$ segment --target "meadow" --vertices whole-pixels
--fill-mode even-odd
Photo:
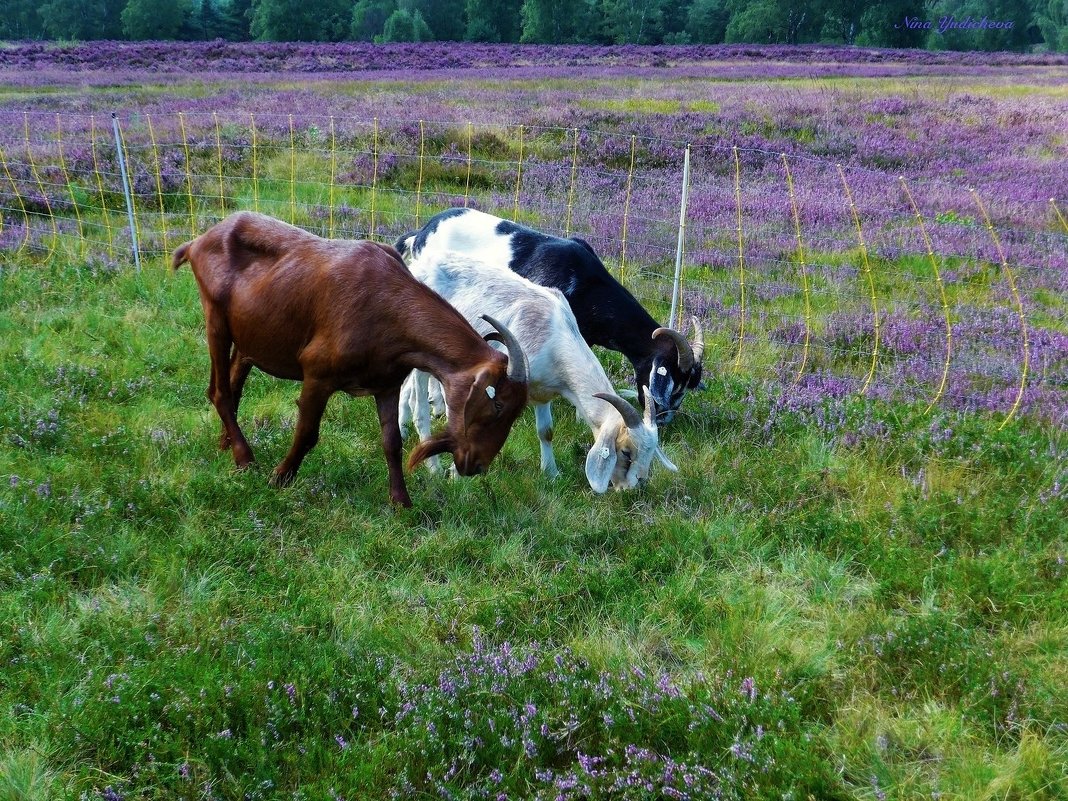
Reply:
[[[0,47],[0,355],[0,799],[121,798],[834,798],[1051,799],[1068,797],[1068,327],[1067,62],[1065,58],[816,49],[245,46],[202,44]],[[215,446],[218,418],[204,397],[208,362],[193,276],[167,270],[167,252],[232,209],[255,207],[324,234],[392,239],[442,207],[468,204],[591,241],[609,267],[663,320],[670,304],[685,145],[693,158],[683,245],[682,317],[699,316],[707,332],[706,383],[661,437],[680,473],[657,471],[642,491],[593,497],[581,471],[589,433],[557,402],[558,480],[539,476],[533,414],[525,412],[487,476],[450,482],[418,470],[409,480],[414,509],[390,508],[374,410],[367,401],[334,398],[319,443],[291,489],[272,491],[265,479],[293,435],[295,386],[254,374],[242,405],[242,423],[260,462],[240,474]],[[117,111],[132,179],[142,270],[135,270],[109,116]],[[617,354],[600,354],[621,387],[629,380]]]

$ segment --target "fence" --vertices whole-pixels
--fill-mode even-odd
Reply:
[[[1021,412],[1064,423],[1068,398],[1068,338],[1065,334],[1064,299],[1068,286],[1068,227],[1061,199],[1041,205],[989,196],[944,182],[918,181],[792,154],[551,127],[481,126],[219,111],[166,117],[25,114],[0,116],[0,251],[25,260],[120,261],[159,270],[171,250],[237,208],[262,211],[326,236],[393,240],[445,207],[472,206],[561,235],[587,238],[614,274],[661,320],[699,318],[707,333],[709,369],[770,377],[808,396],[861,394],[916,402],[927,413],[940,406],[996,411],[1006,422]]]

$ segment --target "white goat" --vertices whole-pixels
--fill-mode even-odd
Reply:
[[[659,447],[655,404],[647,393],[645,415],[616,394],[601,364],[581,336],[574,315],[561,291],[536,285],[503,266],[494,265],[463,254],[426,249],[409,265],[413,275],[439,293],[482,333],[492,336],[492,330],[479,316],[486,313],[507,326],[522,347],[528,362],[528,400],[534,404],[543,471],[552,478],[559,474],[551,445],[553,435],[550,402],[560,395],[570,402],[594,432],[594,443],[587,455],[585,470],[591,489],[602,494],[610,485],[617,489],[631,488],[647,478],[654,456],[670,471],[678,471]],[[430,375],[414,370],[401,390],[401,426],[412,418],[419,433],[430,435],[430,413],[428,402]],[[429,469],[437,470],[439,465],[428,460]]]

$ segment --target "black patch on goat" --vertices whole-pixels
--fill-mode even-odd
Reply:
[[[434,216],[419,230],[406,233],[399,238],[394,246],[402,256],[410,253],[412,256],[416,256],[425,246],[427,239],[435,233],[440,223],[446,220],[466,213],[467,209],[463,208],[454,208],[443,211]],[[411,248],[407,245],[411,239]]]
[[[651,334],[659,325],[632,295],[610,275],[590,245],[579,237],[565,239],[549,235],[503,220],[495,229],[501,236],[511,236],[512,259],[508,266],[515,272],[538,284],[557,288],[567,297],[578,322],[580,331],[587,342],[622,352],[636,367],[652,349]]]

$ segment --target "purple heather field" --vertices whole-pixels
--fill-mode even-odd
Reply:
[[[666,319],[678,230],[683,150],[692,149],[682,297],[685,316],[699,315],[708,334],[711,367],[782,382],[785,404],[809,407],[859,391],[878,398],[1035,417],[1063,426],[1068,417],[1068,56],[873,50],[860,48],[719,46],[618,47],[421,44],[96,43],[77,45],[31,43],[0,45],[1,248],[48,255],[76,240],[78,258],[128,262],[129,245],[110,115],[118,114],[130,164],[142,253],[161,254],[231,209],[255,207],[326,234],[392,239],[443,207],[465,203],[562,233],[583,235],[655,314]]]

